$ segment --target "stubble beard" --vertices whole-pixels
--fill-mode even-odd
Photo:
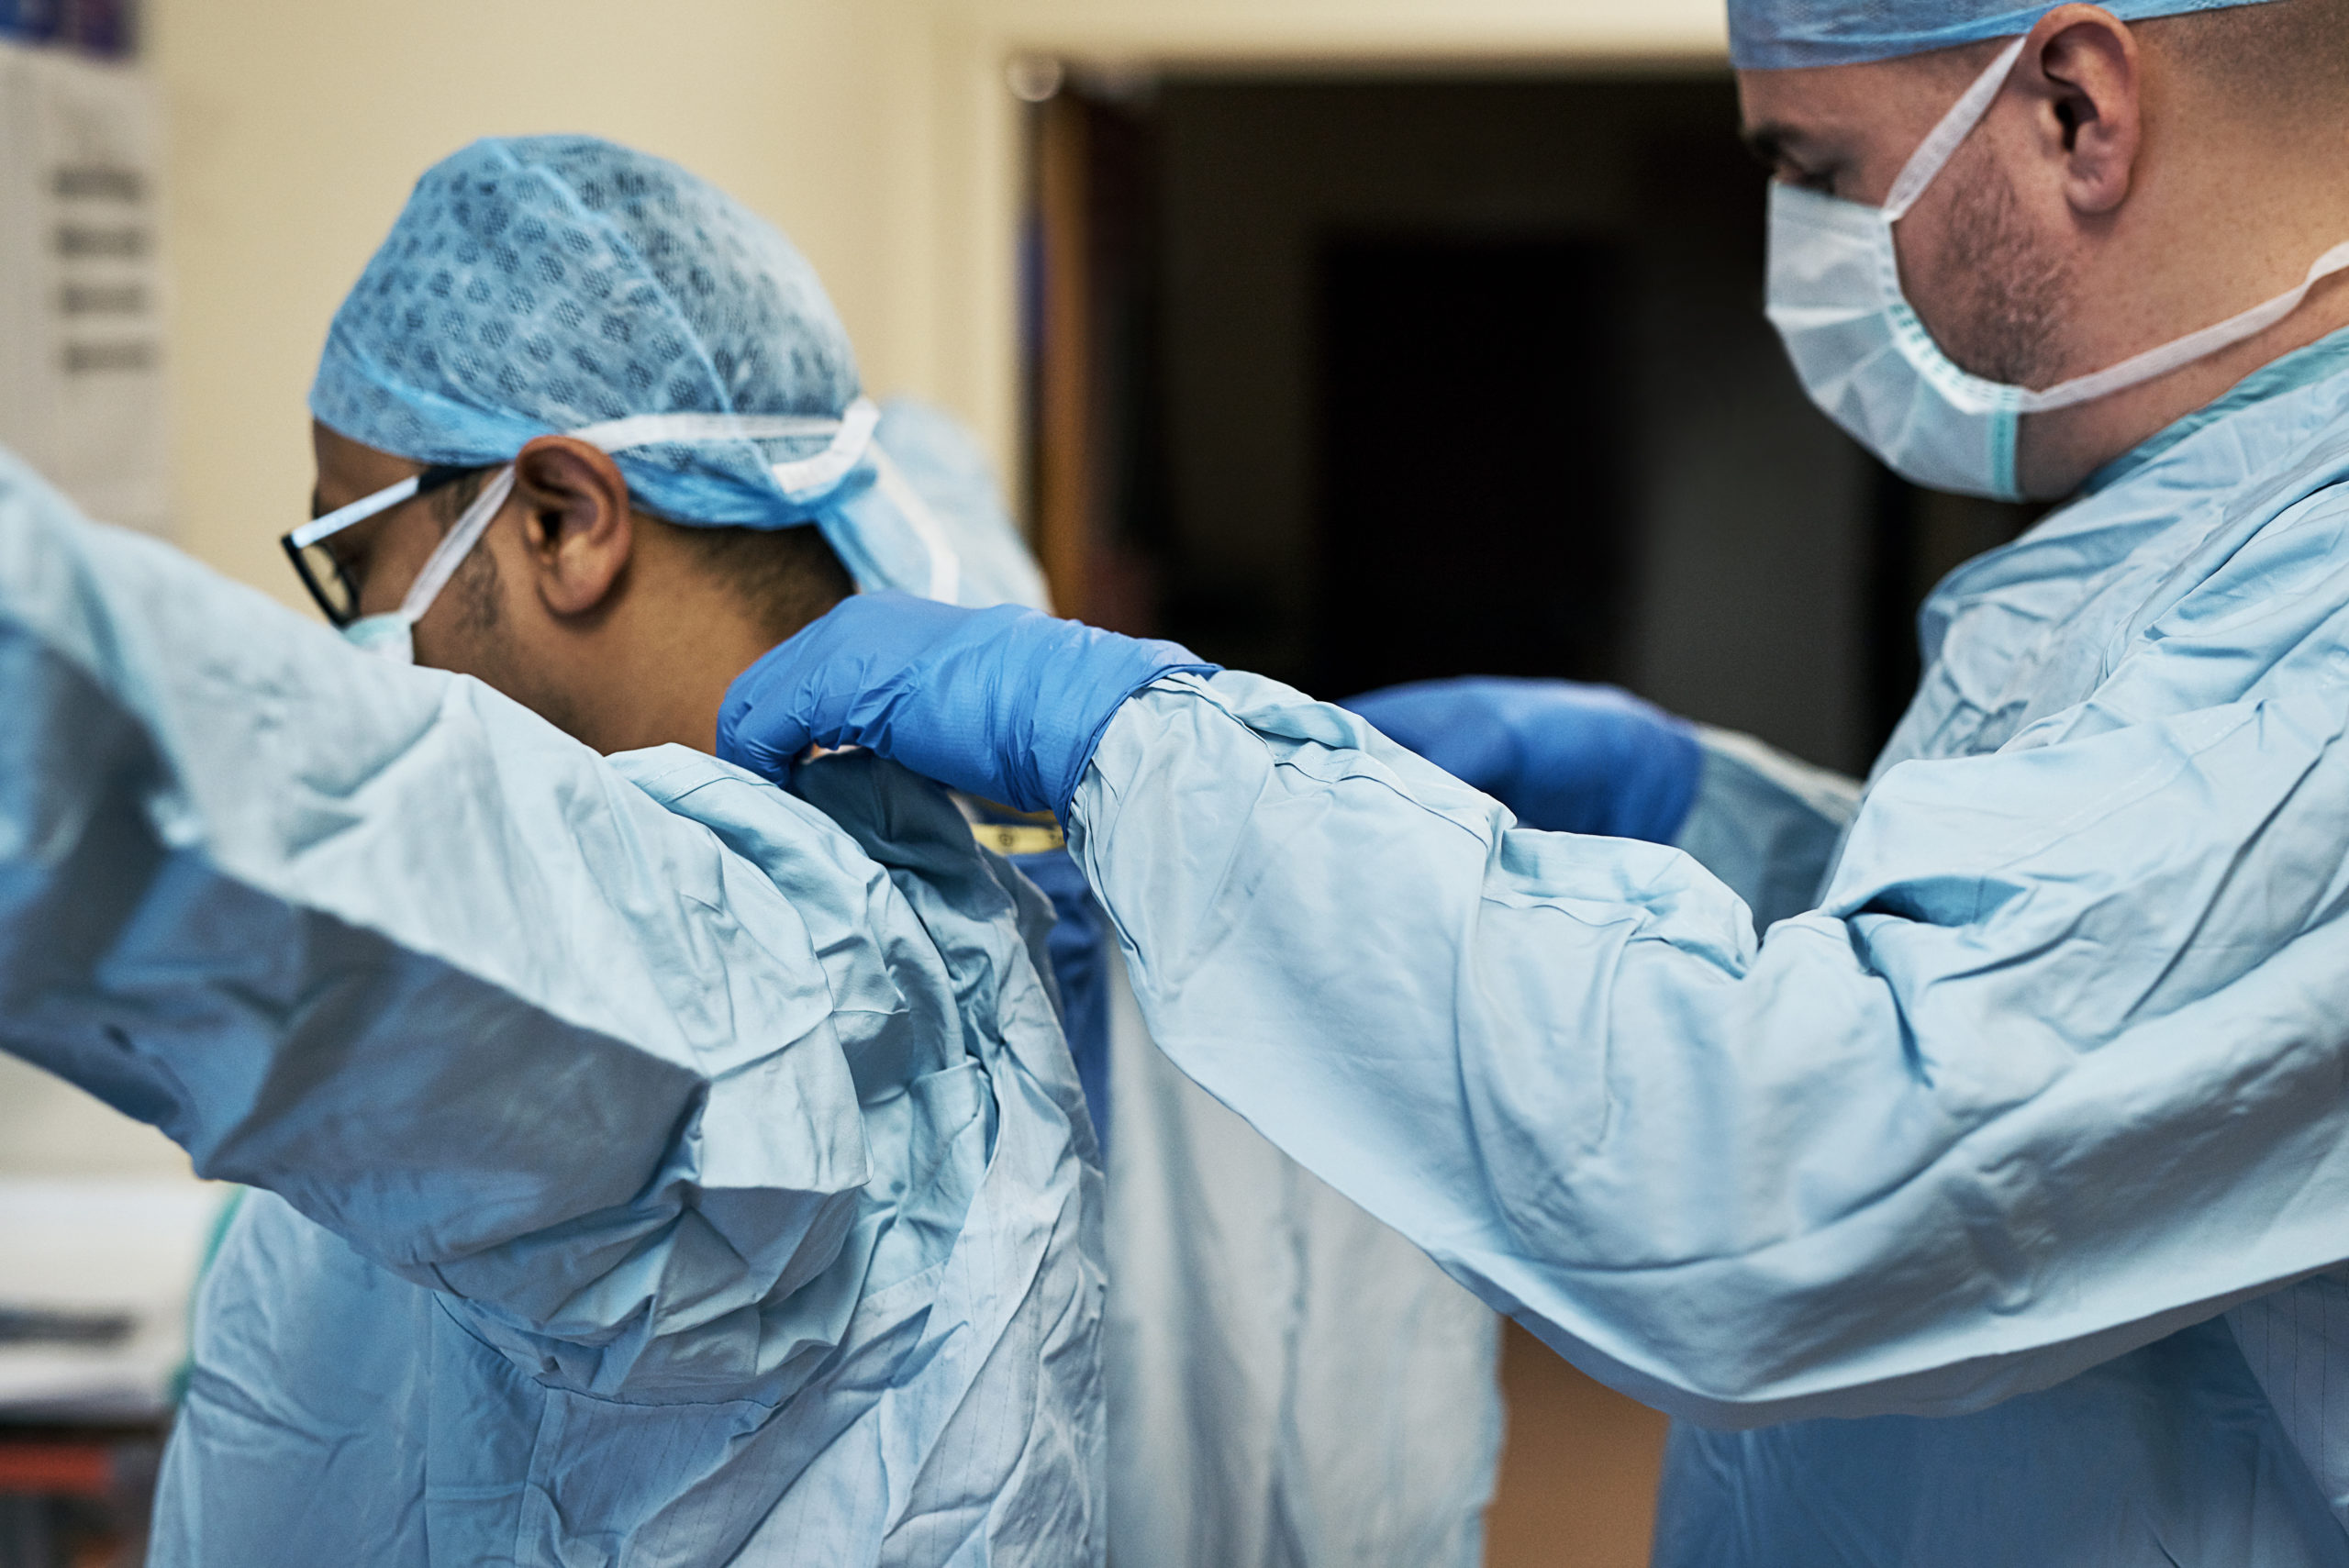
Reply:
[[[1994,382],[2042,390],[2063,377],[2065,370],[2064,328],[2068,313],[2072,282],[2071,270],[2037,253],[2011,180],[1993,167],[1956,187],[1949,218],[1948,274],[1953,284],[1943,350],[1963,369]]]

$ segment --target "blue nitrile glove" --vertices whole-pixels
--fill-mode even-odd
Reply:
[[[1131,639],[1009,605],[976,611],[890,591],[853,596],[760,659],[733,682],[721,706],[717,735],[719,757],[781,782],[807,745],[860,746],[966,793],[1029,810],[1064,811],[1109,719],[1129,696],[1163,673],[1217,670],[1173,642]]]
[[[1342,703],[1398,743],[1508,806],[1527,827],[1668,843],[1680,829],[1693,801],[1702,769],[1702,753],[1690,725],[1618,688],[1557,680],[1497,677],[1466,677],[1407,684],[1364,694]]]

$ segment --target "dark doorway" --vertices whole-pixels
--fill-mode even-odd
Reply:
[[[1616,619],[1627,595],[1620,546],[1627,490],[1621,426],[1623,272],[1619,247],[1594,239],[1402,235],[1335,237],[1323,245],[1319,266],[1317,526],[1322,581],[1310,686],[1330,695],[1465,671],[1608,679],[1617,675]]]
[[[1764,176],[1737,144],[1735,88],[1727,75],[1379,80],[1167,73],[1089,82],[1081,71],[1036,117],[1038,235],[1030,334],[1041,542],[1063,609],[1125,629],[1175,637],[1209,657],[1334,696],[1397,679],[1488,672],[1614,680],[1687,717],[1746,731],[1822,765],[1864,772],[1914,686],[1914,608],[1941,571],[2013,533],[2021,513],[1920,495],[1885,473],[1806,403],[1762,314]]]

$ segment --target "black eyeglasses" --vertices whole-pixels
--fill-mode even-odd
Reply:
[[[417,474],[317,517],[281,537],[281,545],[307,591],[333,626],[343,628],[357,620],[361,584],[341,556],[328,542],[334,536],[408,500],[438,491],[478,471],[468,467],[435,465]]]

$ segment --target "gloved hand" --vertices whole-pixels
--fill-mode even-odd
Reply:
[[[1557,680],[1467,677],[1407,684],[1364,694],[1342,703],[1401,745],[1508,806],[1525,826],[1669,843],[1687,815],[1702,772],[1702,752],[1688,724],[1618,688]]]
[[[1025,810],[1063,811],[1111,717],[1129,696],[1163,673],[1217,669],[1171,642],[1132,639],[1011,606],[974,611],[890,591],[854,596],[766,654],[733,682],[722,705],[718,726],[718,755],[781,783],[808,744],[863,746],[952,787]]]

